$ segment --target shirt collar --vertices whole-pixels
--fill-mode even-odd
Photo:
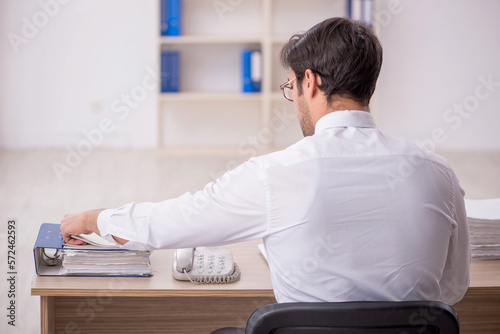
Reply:
[[[342,110],[329,113],[319,119],[315,127],[315,134],[329,128],[342,127],[372,128],[376,127],[374,120],[371,114],[365,111],[353,110]]]

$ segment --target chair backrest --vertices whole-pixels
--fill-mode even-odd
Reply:
[[[254,311],[248,320],[245,334],[364,334],[420,334],[435,333],[454,334],[459,333],[459,326],[457,316],[452,307],[444,303],[435,301],[407,301],[403,302],[349,302],[327,303],[286,303],[267,305]]]

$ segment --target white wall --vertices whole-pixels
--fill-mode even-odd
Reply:
[[[123,146],[146,147],[156,145],[156,113],[157,89],[148,90],[142,85],[146,77],[146,86],[151,89],[153,82],[147,69],[157,70],[156,1],[112,0],[101,1],[97,0],[31,0],[27,1],[1,0],[0,8],[0,147],[76,146],[86,140],[83,130],[94,134],[95,146]],[[101,139],[99,125],[104,118],[109,120]],[[122,94],[131,95],[130,108],[122,98]]]
[[[379,1],[380,9],[378,13],[379,33],[384,50],[384,62],[378,85],[378,95],[376,120],[379,126],[388,133],[408,139],[426,143],[427,147],[450,150],[463,150],[500,149],[500,76],[500,0],[443,0],[385,1]],[[497,84],[492,87],[486,87],[481,80],[490,78]],[[398,7],[391,7],[390,3],[401,3]],[[386,15],[391,8],[394,15]]]
[[[146,68],[157,69],[157,33],[156,0],[73,0],[64,5],[60,5],[57,13],[15,52],[9,40],[9,32],[22,36],[23,18],[33,23],[33,16],[42,11],[39,1],[0,0],[0,147],[75,146],[85,140],[84,130],[98,129],[102,119],[109,118],[114,131],[104,134],[102,146],[135,147],[155,147],[157,138],[157,91],[147,91],[146,98],[122,120],[123,114],[111,111],[128,109],[121,99],[122,94],[140,93],[143,79],[149,75]],[[500,121],[500,86],[493,87],[491,93],[482,86],[478,91],[480,99],[475,97],[481,78],[491,77],[494,82],[500,82],[500,20],[496,19],[500,11],[500,0],[474,0],[376,0],[379,10],[376,15],[385,56],[374,108],[378,125],[388,133],[408,139],[435,143],[438,149],[500,149],[500,137],[496,128]],[[453,112],[454,104],[463,106],[463,115]],[[234,16],[247,14],[243,9],[230,12]],[[236,127],[246,120],[242,119],[226,125]],[[211,138],[214,143],[221,144],[225,137]],[[64,0],[40,0],[44,4]],[[178,137],[175,142],[188,142]],[[224,23],[231,23],[232,15]],[[433,130],[438,135],[432,140]],[[237,24],[246,20],[233,20]],[[276,1],[277,6],[285,2]]]

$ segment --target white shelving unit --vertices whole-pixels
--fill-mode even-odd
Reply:
[[[288,74],[280,65],[278,57],[280,49],[294,33],[303,32],[324,19],[336,16],[346,16],[346,0],[267,0],[221,1],[229,6],[222,12],[215,7],[216,1],[192,0],[183,0],[182,37],[158,37],[158,55],[163,48],[178,50],[181,56],[180,74],[181,88],[180,93],[162,93],[159,98],[158,117],[158,146],[163,147],[213,147],[241,148],[252,146],[260,150],[269,150],[289,145],[302,137],[293,103],[285,101],[278,86],[287,80]],[[260,49],[262,54],[262,88],[260,93],[241,93],[240,51],[245,48]]]

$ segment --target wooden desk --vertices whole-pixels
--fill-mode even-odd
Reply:
[[[218,328],[229,326],[244,327],[250,314],[259,307],[276,302],[273,293],[268,266],[257,248],[258,241],[230,245],[235,260],[242,272],[240,280],[234,283],[221,285],[210,284],[198,285],[188,282],[175,281],[171,273],[173,250],[154,251],[152,255],[153,276],[149,278],[53,277],[34,277],[31,291],[32,295],[39,295],[41,304],[41,333],[177,333],[207,334]]]
[[[492,261],[475,261],[471,263],[471,280],[469,288],[461,301],[453,306],[459,317],[461,333],[466,334],[470,333],[473,334],[500,333],[500,260]]]
[[[34,277],[32,285],[32,294],[41,296],[41,333],[184,333],[203,334],[221,327],[231,326],[244,327],[248,316],[258,307],[275,302],[267,264],[260,254],[256,246],[258,242],[255,241],[231,245],[235,260],[241,268],[242,276],[238,282],[226,285],[195,285],[189,282],[179,282],[172,278],[171,269],[173,254],[172,250],[155,251],[152,256],[153,278],[124,278]],[[470,288],[462,301],[453,306],[458,313],[461,325],[461,333],[500,333],[500,261],[472,262]]]

